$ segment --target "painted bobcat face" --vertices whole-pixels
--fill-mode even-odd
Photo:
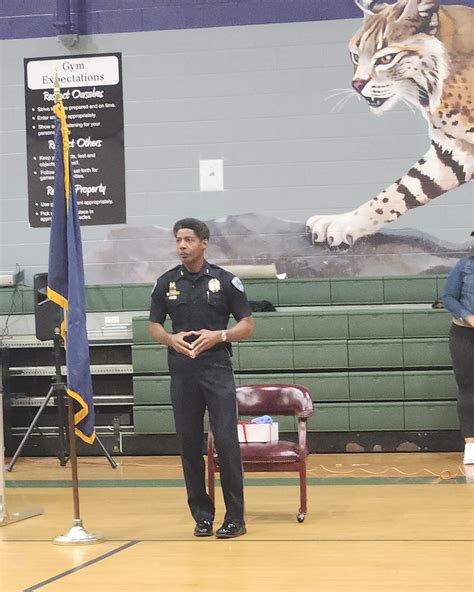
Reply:
[[[379,4],[378,0],[354,0],[364,13],[364,23],[350,41],[349,48],[354,68],[353,87],[367,102],[373,112],[379,114],[392,108],[398,100],[411,103],[422,110],[426,114],[434,110],[438,104],[441,96],[443,83],[448,73],[448,58],[444,45],[434,36],[438,28],[438,18],[439,0],[399,0],[394,4]]]

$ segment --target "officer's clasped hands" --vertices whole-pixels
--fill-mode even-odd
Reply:
[[[172,335],[170,345],[176,352],[186,355],[194,359],[197,356],[193,350],[193,344],[185,340],[185,338],[194,335],[193,331],[184,332],[184,331]]]
[[[203,329],[199,331],[195,331],[181,332],[173,335],[172,338],[171,346],[175,351],[188,356],[194,359],[202,352],[213,347],[222,340],[220,339],[221,332]],[[186,338],[190,336],[199,336],[193,342],[189,342]]]
[[[191,345],[193,352],[195,355],[194,357],[198,355],[202,352],[214,346],[221,341],[221,331],[215,331],[204,329],[198,331],[193,331],[192,334],[199,336]]]

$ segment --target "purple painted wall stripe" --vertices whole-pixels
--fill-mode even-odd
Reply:
[[[71,0],[74,21],[80,34],[94,34],[211,27],[277,23],[328,20],[346,18],[359,18],[361,13],[352,0]],[[56,0],[0,0],[0,39],[30,38],[55,36],[57,32],[54,26],[56,9]],[[443,4],[461,4],[474,7],[474,0],[444,0]]]

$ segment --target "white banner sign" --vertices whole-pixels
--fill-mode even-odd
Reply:
[[[26,75],[28,88],[32,90],[52,89],[57,75],[61,89],[72,87],[90,87],[96,85],[116,85],[119,81],[119,64],[117,56],[95,56],[93,57],[86,57],[32,61],[28,63]]]

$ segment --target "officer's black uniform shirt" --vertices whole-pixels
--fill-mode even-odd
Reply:
[[[179,265],[159,277],[152,293],[150,313],[150,321],[163,324],[167,315],[171,317],[173,333],[203,329],[214,330],[226,330],[231,313],[236,322],[252,314],[250,305],[245,294],[241,281],[231,273],[215,265],[205,261],[201,271],[196,273],[189,273],[184,266]]]

